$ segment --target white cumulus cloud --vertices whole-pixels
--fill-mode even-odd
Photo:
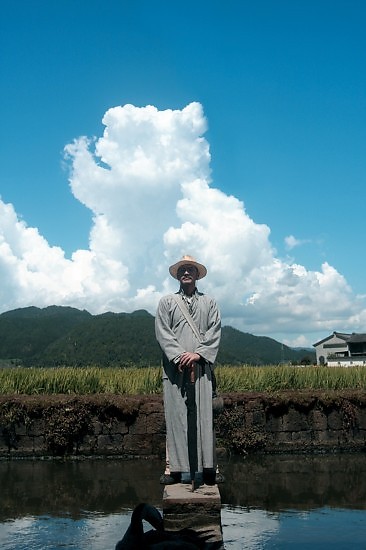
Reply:
[[[281,260],[272,247],[269,227],[251,220],[242,201],[225,193],[211,183],[209,145],[204,137],[206,122],[200,103],[192,103],[181,110],[159,110],[152,106],[139,108],[132,105],[119,106],[108,110],[102,119],[106,129],[101,137],[94,139],[80,137],[64,148],[70,167],[70,188],[75,198],[91,211],[93,221],[87,250],[76,250],[68,260],[60,247],[51,247],[38,231],[19,219],[13,206],[0,201],[0,311],[28,305],[44,306],[52,304],[75,306],[96,313],[107,311],[131,311],[144,307],[154,314],[160,295],[176,289],[176,282],[168,274],[168,266],[185,254],[191,254],[208,267],[208,277],[200,282],[200,289],[214,295],[219,303],[225,323],[255,334],[280,335],[293,334],[292,342],[305,343],[313,335],[335,330],[353,330],[366,318],[363,298],[355,296],[342,275],[325,262],[318,271],[309,271],[306,267]],[[289,249],[303,243],[291,235],[284,239]]]

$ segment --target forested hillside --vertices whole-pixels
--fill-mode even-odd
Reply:
[[[66,365],[79,366],[160,365],[161,353],[155,339],[154,326],[154,317],[146,311],[142,310],[131,313],[108,313],[96,315],[70,307],[51,306],[46,308],[29,307],[6,312],[0,315],[0,359],[2,365],[21,364],[27,366],[55,366]],[[313,362],[315,358],[314,352],[307,350],[295,350],[267,337],[259,337],[228,327],[223,327],[221,344],[217,362],[223,364],[245,364],[259,365],[306,361]]]
[[[81,311],[76,308],[52,306],[42,309],[31,306],[6,312],[0,315],[0,358],[16,358],[24,360],[25,363],[34,356],[41,353],[46,349],[48,345],[56,341],[70,331],[76,326],[92,318],[92,315],[86,311]]]

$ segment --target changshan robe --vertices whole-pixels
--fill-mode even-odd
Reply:
[[[190,472],[188,449],[186,392],[185,387],[189,380],[189,368],[184,368],[182,373],[178,371],[178,364],[173,361],[185,351],[198,353],[202,359],[195,368],[195,395],[197,410],[197,444],[198,472],[202,472],[203,468],[215,468],[212,402],[212,374],[221,336],[221,324],[220,315],[215,301],[208,296],[195,290],[191,306],[191,315],[202,337],[199,342],[172,295],[167,295],[160,300],[157,311],[155,322],[156,338],[163,352],[163,382],[165,415],[167,435],[167,447],[171,472]],[[176,294],[182,299],[180,292]]]

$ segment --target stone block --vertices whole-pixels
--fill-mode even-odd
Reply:
[[[147,432],[147,416],[144,414],[138,417],[137,417],[136,421],[131,425],[129,429],[129,433],[132,435],[137,435],[146,434]]]
[[[292,432],[292,441],[299,443],[303,442],[308,444],[312,439],[312,435],[310,431],[306,431],[304,430],[302,431],[298,431]]]
[[[97,436],[93,435],[88,435],[84,436],[82,441],[78,444],[78,449],[77,449],[79,453],[87,452],[88,453],[93,453],[95,450],[97,446]]]
[[[340,430],[334,430],[328,429],[326,432],[326,440],[329,441],[334,442],[338,442],[339,438]]]
[[[45,445],[44,436],[42,435],[38,435],[40,436],[35,436],[33,437],[34,451],[37,453],[41,453],[43,452],[47,454]]]
[[[192,492],[190,484],[175,484],[177,485],[165,486],[163,497],[163,511],[164,527],[166,530],[175,531],[185,528],[193,529],[199,533],[204,532],[210,535],[208,542],[222,542],[221,507],[221,497],[217,485],[213,486],[202,485]]]
[[[315,409],[310,413],[309,418],[309,420],[312,425],[314,430],[326,430],[327,428],[327,417],[325,413],[324,412],[317,409]]]
[[[309,427],[306,415],[295,409],[290,408],[287,414],[283,415],[282,429],[285,431],[289,431],[294,432],[307,430]]]
[[[92,423],[92,428],[93,432],[95,435],[99,435],[103,433],[103,423],[97,420],[93,420]]]
[[[26,436],[28,433],[27,429],[25,425],[26,424],[17,424],[15,428],[15,431],[18,436]]]
[[[32,437],[25,435],[19,435],[18,438],[17,442],[17,446],[18,450],[25,451],[33,451],[34,449],[34,442],[33,437]]]
[[[266,424],[266,431],[271,432],[281,432],[283,428],[282,427],[282,419],[283,418],[270,415],[267,419]]]
[[[152,434],[152,454],[163,458],[165,457],[166,447],[166,435],[164,434]]]
[[[117,433],[112,435],[112,441],[113,445],[116,449],[117,450],[122,450],[124,439],[124,435],[120,434],[121,433]]]
[[[333,411],[329,413],[327,422],[329,430],[341,430],[343,427],[343,421],[342,416],[340,412],[336,410],[333,410]]]
[[[355,422],[356,426],[361,427],[366,427],[366,409],[364,408],[358,408],[360,409],[355,409]]]
[[[34,436],[36,437],[43,436],[45,429],[44,421],[42,420],[33,420],[29,426],[27,431],[29,436]]]
[[[278,432],[276,436],[276,443],[287,443],[292,441],[292,432],[288,431],[281,431],[283,432]]]
[[[0,435],[0,453],[3,454],[8,452],[8,444],[6,443],[4,438]]]
[[[147,415],[146,420],[146,433],[151,434],[161,433],[165,433],[166,432],[165,421],[164,413],[162,412],[158,412]]]
[[[261,427],[265,426],[266,420],[264,411],[261,409],[256,409],[258,410],[253,410],[252,417],[252,422],[253,426],[257,427]]]
[[[111,429],[111,432],[114,434],[120,434],[124,435],[128,433],[129,433],[129,428],[126,422],[124,421],[116,421],[113,425]]]
[[[138,455],[147,456],[152,455],[153,443],[152,445],[153,437],[154,436],[145,434],[144,435],[140,434],[134,435],[129,434],[124,437],[123,450],[129,454],[134,454]]]
[[[102,435],[104,434],[97,436],[97,443],[98,451],[109,450],[113,449],[113,440],[112,436],[108,435]]]
[[[324,442],[328,441],[328,437],[327,432],[326,430],[314,430],[313,433],[313,438],[314,442]]]

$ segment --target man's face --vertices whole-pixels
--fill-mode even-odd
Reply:
[[[198,271],[196,267],[192,265],[188,264],[182,266],[178,268],[177,275],[178,279],[182,284],[195,283],[198,277]]]

